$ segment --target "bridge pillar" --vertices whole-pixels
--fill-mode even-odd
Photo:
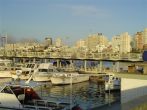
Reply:
[[[73,62],[73,60],[70,60],[70,67],[73,68],[74,67]]]
[[[87,60],[84,60],[84,70],[87,71]]]
[[[117,62],[113,62],[112,68],[112,72],[115,72],[115,63]]]
[[[13,59],[13,63],[15,63],[16,59],[14,57]]]
[[[102,72],[103,66],[103,61],[100,61],[99,66],[99,72]]]
[[[59,68],[60,64],[59,65],[60,60],[58,58],[57,61],[57,68]]]
[[[31,63],[31,58],[29,58],[29,63]]]
[[[36,59],[34,57],[33,60],[34,64],[36,61]]]
[[[22,60],[23,65],[24,64],[26,60],[25,59],[24,57]]]
[[[62,66],[62,62],[63,61],[59,60],[59,68],[63,67]]]
[[[120,62],[116,62],[116,72],[120,72]]]
[[[47,59],[44,59],[44,63],[47,63]]]

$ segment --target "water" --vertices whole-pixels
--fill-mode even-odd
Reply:
[[[98,61],[87,61],[86,64],[87,62],[87,67],[99,67],[97,66],[101,63]],[[84,61],[78,60],[76,61],[74,61],[74,65],[78,70],[80,67],[84,67],[85,63],[84,65]],[[112,62],[104,61],[103,62],[103,66],[106,67],[112,68],[113,63]]]
[[[10,82],[11,80],[11,78],[1,78],[0,81],[0,87],[2,87],[6,82]]]
[[[104,86],[102,85],[98,85],[92,82],[88,81],[86,82],[85,82],[69,85],[61,85],[59,86],[51,85],[51,82],[47,83],[45,84],[47,85],[43,85],[36,88],[35,89],[37,92],[42,98],[42,99],[50,101],[62,102],[66,102],[71,104],[72,105],[80,104],[78,105],[84,110],[90,110],[96,107],[99,107],[105,105],[111,105],[111,103],[118,101],[120,101],[120,93],[118,92],[107,93],[103,91]],[[1,79],[1,81],[4,85],[4,82],[9,82],[10,79]],[[36,83],[39,85],[41,84]],[[32,82],[31,80],[30,84]],[[35,83],[34,81],[33,83]]]
[[[43,99],[57,101],[72,103],[72,105],[74,105],[78,104],[84,110],[91,110],[93,108],[107,104],[111,104],[112,102],[119,101],[120,99],[120,94],[119,92],[111,93],[107,93],[103,91],[102,90],[103,86],[99,86],[96,84],[89,81],[85,82],[79,83],[78,84],[54,86],[50,86],[42,87],[38,88],[37,92]]]
[[[140,105],[130,110],[147,110],[147,103],[144,103]]]

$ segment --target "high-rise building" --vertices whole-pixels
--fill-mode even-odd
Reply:
[[[85,41],[86,46],[90,49],[95,49],[97,45],[102,45],[106,46],[108,43],[108,39],[101,33],[96,33],[98,34],[89,35],[87,39]]]
[[[1,38],[1,46],[4,47],[7,43],[7,37],[8,39],[7,34],[3,36],[0,36]]]
[[[143,44],[147,44],[147,28],[145,28],[143,32],[143,42],[144,40]]]
[[[57,47],[61,47],[63,45],[62,40],[61,38],[57,38],[55,42],[55,46]]]
[[[45,46],[48,47],[52,45],[52,38],[46,37],[45,40]]]
[[[113,52],[117,52],[120,51],[120,39],[121,41],[120,35],[116,35],[118,36],[113,36],[112,39],[112,48]]]
[[[126,32],[120,35],[120,53],[124,53],[131,52],[132,48],[131,47],[131,36],[127,33],[129,32]]]
[[[135,35],[136,47],[136,49],[142,50],[143,48],[143,33],[141,32],[137,32]]]
[[[80,39],[80,40],[76,42],[76,47],[79,48],[86,46],[85,45],[85,40]]]

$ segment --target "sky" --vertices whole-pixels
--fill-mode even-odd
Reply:
[[[110,39],[115,35],[118,35],[124,32],[129,32],[130,36],[134,34],[138,31],[143,31],[147,26],[147,0],[0,0],[0,34],[2,35],[6,33],[11,36],[15,37],[16,39],[27,38],[35,38],[39,40],[44,40],[45,37],[51,37],[55,39],[59,37],[63,39],[64,42],[69,43],[73,43],[80,39],[85,39],[88,35],[97,33],[101,33]]]

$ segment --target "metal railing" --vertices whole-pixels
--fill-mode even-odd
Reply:
[[[141,58],[142,54],[140,53],[128,53],[124,54],[114,53],[107,52],[103,53],[84,53],[80,52],[74,53],[53,52],[39,52],[35,51],[37,52],[21,51],[0,51],[0,56],[3,57],[3,56],[8,57],[32,57],[47,58],[59,58],[74,59],[95,59],[110,60],[117,59],[122,60],[126,60],[133,59],[142,60],[142,56]]]

